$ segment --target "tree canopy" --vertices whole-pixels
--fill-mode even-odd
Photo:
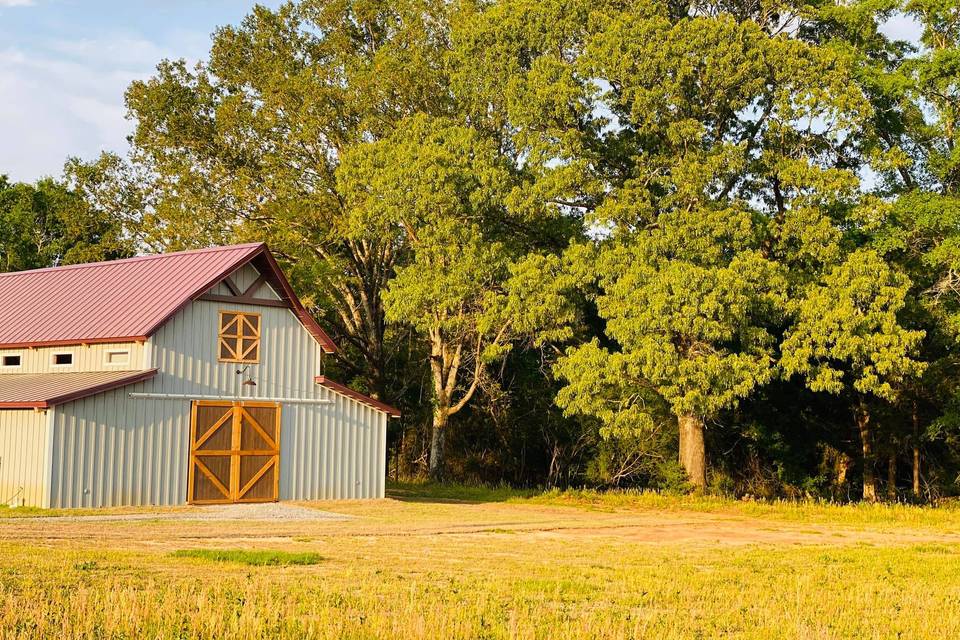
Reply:
[[[213,33],[209,56],[197,65],[165,59],[151,78],[131,84],[125,99],[134,128],[129,154],[68,163],[67,183],[0,184],[0,255],[6,269],[252,239],[269,241],[312,310],[344,347],[334,366],[346,381],[403,407],[405,420],[391,432],[391,472],[526,484],[555,482],[728,489],[782,495],[836,495],[860,482],[866,499],[879,497],[875,466],[885,458],[887,496],[920,498],[959,492],[957,341],[960,335],[960,149],[960,8],[942,0],[710,0],[389,0],[299,0],[273,10],[257,6],[243,22]],[[896,41],[883,25],[907,18],[923,29],[919,42]]]

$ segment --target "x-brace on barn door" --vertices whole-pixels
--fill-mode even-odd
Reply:
[[[279,473],[280,410],[279,404],[258,402],[194,401],[192,407],[191,434],[191,450],[189,474],[188,502],[192,504],[208,504],[276,501],[278,497]]]

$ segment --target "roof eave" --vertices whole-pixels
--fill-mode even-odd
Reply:
[[[394,418],[400,418],[401,414],[400,410],[392,406],[354,390],[340,383],[331,380],[325,376],[315,376],[315,382],[320,385],[365,404]]]
[[[105,383],[46,400],[47,406],[53,406],[81,399],[147,380],[153,377],[158,373],[158,369],[154,368],[140,372],[136,375]]]
[[[58,405],[88,397],[127,386],[150,379],[158,373],[158,369],[154,368],[140,372],[134,375],[58,396],[37,401],[17,402],[0,402],[0,409],[25,409],[46,410]]]
[[[39,348],[58,347],[79,346],[97,344],[110,344],[139,343],[146,342],[150,336],[143,335],[133,336],[95,338],[49,341],[42,341],[0,344],[0,349],[22,349]]]

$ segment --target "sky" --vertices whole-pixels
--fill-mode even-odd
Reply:
[[[106,150],[124,154],[132,124],[126,120],[123,93],[132,80],[148,78],[161,60],[183,58],[192,63],[205,58],[210,46],[210,36],[218,26],[238,23],[251,9],[255,0],[0,0],[0,172],[13,180],[31,182],[43,176],[59,176],[66,158],[73,155],[90,161]],[[899,38],[917,39],[917,26],[908,19],[898,18],[886,25],[885,31]],[[259,0],[261,4],[276,8],[282,0]]]
[[[124,153],[132,126],[125,118],[123,93],[132,80],[148,78],[162,58],[184,58],[193,63],[207,56],[212,32],[219,26],[238,23],[251,9],[255,0],[0,0],[0,172],[15,181],[33,181],[43,176],[59,176],[68,155],[93,160],[103,149]],[[276,7],[281,0],[260,0],[259,4]]]

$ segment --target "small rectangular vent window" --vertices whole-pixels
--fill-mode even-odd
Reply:
[[[54,365],[61,366],[73,365],[73,353],[58,353],[54,355]]]
[[[116,351],[108,351],[106,354],[106,364],[111,365],[125,365],[129,364],[130,358],[130,352],[126,350],[120,350]]]
[[[4,367],[17,367],[21,366],[21,355],[7,355],[3,357],[2,363]]]

